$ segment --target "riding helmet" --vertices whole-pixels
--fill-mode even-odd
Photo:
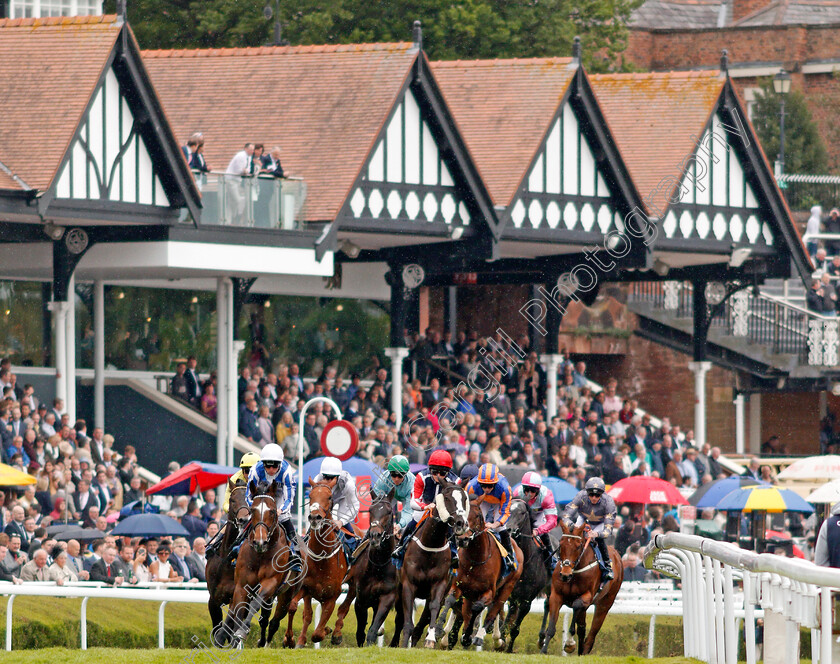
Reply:
[[[473,464],[467,464],[461,468],[459,475],[461,482],[461,486],[466,486],[466,484],[476,476],[478,475],[479,470],[477,466]]]
[[[599,494],[603,494],[605,490],[605,484],[603,480],[599,477],[593,477],[586,481],[585,488],[586,493],[594,492],[598,492]]]
[[[542,482],[540,474],[534,471],[528,471],[523,477],[521,483],[523,487],[530,487],[539,489],[542,485]]]
[[[452,469],[453,464],[452,459],[449,453],[443,450],[436,450],[431,455],[428,462],[428,467],[439,467],[448,469]]]
[[[479,484],[496,484],[499,479],[499,472],[497,466],[491,463],[486,463],[479,468],[479,472],[477,477]]]
[[[388,464],[387,469],[390,472],[396,472],[404,474],[408,473],[410,469],[410,465],[406,457],[401,455],[397,455],[392,457]]]
[[[261,452],[260,458],[263,462],[270,461],[282,462],[284,459],[283,449],[278,445],[273,443],[269,443],[263,448]]]
[[[322,460],[320,471],[321,475],[337,476],[340,475],[343,469],[341,462],[337,457],[327,457]]]
[[[241,460],[239,465],[241,469],[249,469],[256,464],[260,460],[260,456],[253,452],[248,452],[242,456]]]

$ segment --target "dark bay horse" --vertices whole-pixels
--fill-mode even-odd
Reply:
[[[466,533],[469,510],[469,499],[464,489],[443,479],[441,483],[441,492],[437,495],[434,505],[407,545],[399,580],[400,599],[397,603],[396,625],[402,624],[401,648],[418,643],[424,626],[430,625],[425,642],[426,648],[434,648],[437,640],[435,625],[446,593],[450,584],[450,573],[451,554],[449,546],[449,532],[451,527],[457,536]],[[426,599],[426,605],[416,628],[413,621],[414,603],[416,598]],[[400,632],[395,631],[391,646],[395,645]]]
[[[589,654],[592,650],[595,639],[614,601],[623,580],[623,569],[620,556],[612,546],[608,548],[615,577],[601,588],[600,582],[601,574],[590,539],[586,532],[586,524],[570,529],[561,521],[562,534],[559,551],[560,562],[555,569],[552,580],[552,588],[549,604],[550,615],[548,627],[542,647],[542,653],[547,653],[550,640],[555,634],[558,615],[561,606],[566,605],[573,609],[569,638],[564,645],[564,650],[570,654],[574,649],[574,636],[577,630],[579,655]],[[586,633],[586,610],[594,603],[595,611],[589,634]]]
[[[235,567],[228,559],[235,540],[250,518],[250,512],[245,499],[247,486],[241,479],[235,485],[228,481],[230,489],[229,509],[227,515],[227,522],[218,553],[207,557],[205,572],[209,594],[208,607],[212,623],[212,632],[215,644],[220,647],[225,643],[216,641],[217,631],[223,620],[222,607],[229,604],[232,600],[235,588]]]
[[[321,603],[322,609],[320,621],[312,635],[312,643],[320,643],[328,633],[326,625],[332,614],[341,591],[343,582],[348,570],[348,564],[339,533],[339,526],[332,520],[332,490],[326,483],[316,483],[309,477],[310,491],[309,537],[303,559],[304,573],[301,587],[291,600],[288,607],[288,623],[284,641],[285,647],[302,647],[306,644],[308,628],[312,621],[312,599]],[[300,600],[304,601],[303,621],[300,636],[294,642],[293,622]],[[337,630],[336,639],[341,634]]]
[[[480,505],[484,500],[484,495],[470,501],[467,532],[458,537],[459,555],[459,566],[453,593],[447,598],[446,605],[449,609],[462,598],[462,621],[464,625],[464,632],[461,642],[464,647],[469,647],[470,643],[476,646],[482,645],[486,633],[491,630],[496,617],[511,594],[523,571],[523,553],[516,544],[512,542],[518,567],[502,579],[503,558],[494,536],[487,530]],[[486,607],[488,611],[483,624],[473,636],[475,621]],[[442,630],[446,612],[443,611],[438,622],[438,629]]]
[[[508,614],[501,628],[501,638],[506,641],[506,652],[513,652],[514,643],[520,631],[521,623],[530,611],[532,602],[541,592],[545,592],[546,597],[541,639],[544,638],[545,620],[548,613],[551,577],[544,561],[542,549],[538,546],[536,538],[533,534],[534,524],[533,512],[524,501],[515,498],[511,504],[511,515],[508,524],[513,539],[522,551],[524,562],[521,575],[508,600]],[[504,638],[509,631],[509,638]]]
[[[243,643],[250,629],[251,619],[258,609],[263,611],[261,645],[266,645],[264,631],[274,600],[279,599],[278,611],[288,604],[287,600],[290,590],[289,579],[292,573],[289,563],[290,550],[283,530],[278,523],[276,494],[277,484],[273,481],[250,486],[251,493],[254,497],[250,510],[250,518],[247,525],[248,535],[240,547],[235,566],[235,588],[228,612],[222,628],[226,637],[239,644]]]

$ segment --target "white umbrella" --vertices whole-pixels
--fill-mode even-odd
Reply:
[[[814,491],[807,497],[807,502],[814,504],[832,504],[840,502],[840,479],[829,482]]]
[[[796,480],[829,480],[840,479],[840,456],[834,455],[824,455],[804,458],[796,461],[783,470],[777,477],[781,480],[793,479]]]

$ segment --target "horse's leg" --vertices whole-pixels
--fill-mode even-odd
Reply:
[[[402,587],[401,601],[403,612],[403,622],[401,643],[400,644],[402,648],[408,648],[410,639],[414,626],[413,622],[414,600],[415,587],[408,581],[404,579]]]
[[[540,649],[542,649],[545,639],[546,627],[549,614],[550,596],[551,592],[549,588],[548,594],[544,601],[544,608],[542,621],[540,630],[539,635],[539,639],[538,644]]]
[[[333,613],[337,600],[337,596],[335,596],[322,603],[321,618],[313,634],[312,639],[313,643],[318,643],[324,639],[328,632],[327,624]]]
[[[481,610],[481,609],[476,610],[475,605],[468,602],[467,598],[462,597],[461,614],[462,623],[464,628],[461,640],[462,647],[467,648],[471,645],[475,622]]]
[[[396,593],[389,593],[385,595],[380,596],[378,606],[372,621],[371,626],[367,634],[366,645],[375,645],[380,630],[388,614],[396,601]],[[365,621],[367,617],[367,611],[365,611]]]
[[[267,607],[263,606],[261,609],[259,621],[260,631],[260,636],[257,647],[267,647],[268,643],[267,638],[267,630],[271,616],[271,607]]]
[[[296,648],[301,648],[305,646],[307,641],[308,630],[313,618],[312,599],[311,594],[306,594],[304,597],[304,606],[303,610],[301,631],[296,644]]]
[[[450,616],[447,622],[447,617],[457,601],[454,590],[447,595],[442,609],[439,614],[436,626],[437,633],[440,637],[441,643],[445,648],[448,644],[448,633],[454,620],[454,616]]]
[[[586,635],[586,608],[584,607],[577,612],[578,630],[578,656],[584,654],[585,641]]]
[[[298,605],[305,591],[301,590],[293,596],[288,605],[288,622],[283,644],[285,648],[290,648],[294,647],[294,640],[293,623]]]
[[[525,614],[524,608],[530,604],[524,599],[523,601],[511,601],[510,603],[508,616],[505,625],[508,629],[509,633],[506,644],[506,652],[511,653],[513,652],[514,643],[520,632],[520,626]],[[503,630],[503,638],[504,636],[504,628]]]
[[[434,648],[436,645],[436,633],[434,627],[439,613],[444,600],[444,597],[449,586],[448,574],[446,579],[438,584],[438,588],[432,590],[427,606],[429,611],[429,631],[426,638],[425,648]]]
[[[478,646],[483,645],[484,639],[488,631],[492,631],[492,624],[495,618],[498,613],[498,609],[494,610],[496,608],[494,602],[493,591],[492,589],[485,592],[481,597],[479,601],[482,607],[479,611],[479,615],[484,608],[488,609],[487,613],[473,640],[473,645]]]
[[[545,633],[541,650],[542,654],[547,654],[549,645],[551,640],[555,634],[557,621],[561,603],[560,595],[553,590],[548,601],[549,624]]]
[[[397,584],[395,591],[395,611],[394,632],[388,647],[394,648],[399,646],[404,624],[403,602],[401,596],[401,585]]]
[[[462,608],[463,604],[463,599],[462,597],[453,609],[454,621],[450,631],[448,649],[452,650],[456,644],[458,639],[458,635],[463,624]]]
[[[341,645],[342,641],[342,629],[344,624],[344,620],[350,609],[352,603],[356,596],[356,589],[355,584],[352,580],[349,585],[347,596],[344,601],[339,607],[336,616],[336,620],[331,640],[331,645]]]
[[[430,622],[430,612],[429,608],[430,600],[427,600],[424,606],[424,608],[417,623],[416,623],[412,632],[412,647],[416,646],[419,642],[423,631]]]
[[[211,595],[208,601],[208,610],[210,615],[212,626],[211,634],[214,645],[218,647],[224,647],[226,640],[224,632],[218,629],[222,622],[223,618],[223,612],[220,604],[215,599],[213,595]]]
[[[359,600],[357,600],[354,605],[354,610],[356,621],[356,639],[357,647],[363,647],[365,636],[365,629],[367,624],[368,612],[368,607]]]

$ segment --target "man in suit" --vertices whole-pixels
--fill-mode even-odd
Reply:
[[[202,537],[197,537],[193,543],[193,552],[186,557],[186,561],[190,572],[190,577],[197,578],[201,583],[206,581],[205,571],[206,563],[206,540]]]
[[[18,436],[23,437],[28,427],[21,417],[21,410],[18,406],[12,409],[12,418],[9,423],[13,436]]]
[[[84,560],[80,555],[81,551],[81,547],[78,541],[74,539],[68,541],[66,550],[67,554],[67,563],[75,573],[76,573],[80,580],[88,580],[89,576],[89,572],[85,569]]]
[[[761,481],[760,464],[760,460],[756,457],[752,457],[748,467],[742,475],[742,476]]]
[[[440,389],[440,383],[437,378],[433,378],[430,382],[430,389],[422,394],[422,405],[430,409],[435,405],[440,402],[443,397],[443,394]],[[421,404],[417,404],[418,409]]]
[[[18,567],[14,563],[10,563],[7,559],[8,555],[8,548],[4,545],[0,543],[0,581],[10,581],[17,585],[18,584],[22,583],[17,574]]]
[[[83,559],[83,566],[85,571],[90,572],[95,564],[101,560],[103,556],[103,550],[105,547],[105,543],[104,539],[98,539],[93,541],[91,546],[92,550],[92,554]]]
[[[15,505],[12,509],[12,520],[4,527],[4,532],[11,537],[15,535],[20,536],[25,549],[28,545],[29,541],[24,525],[25,517],[25,509],[20,505]]]
[[[113,564],[117,569],[119,573],[129,584],[136,584],[139,580],[133,570],[134,548],[128,545],[123,546]]]
[[[82,479],[77,483],[78,490],[72,494],[73,502],[77,510],[77,519],[87,519],[90,508],[95,506],[101,510],[101,506],[98,493],[91,491],[90,486],[87,480]]]
[[[24,565],[20,573],[20,577],[22,581],[50,581],[47,562],[48,557],[47,552],[43,549],[38,549],[33,555],[33,559]]]
[[[90,571],[90,580],[103,582],[109,585],[121,585],[125,579],[121,574],[120,568],[115,564],[116,554],[116,548],[109,546],[104,549],[102,557],[93,564]]]
[[[9,567],[19,574],[20,569],[28,560],[27,554],[22,550],[21,537],[18,535],[14,535],[9,537],[8,551],[5,560]]]
[[[189,554],[189,546],[185,538],[179,537],[174,540],[173,545],[173,553],[170,558],[170,562],[178,575],[183,577],[185,581],[194,578],[185,559]]]
[[[91,441],[90,442],[90,449],[92,460],[95,466],[103,462],[105,446],[104,443],[104,431],[100,426],[93,429]]]
[[[56,398],[53,402],[53,409],[49,412],[53,413],[55,425],[58,427],[61,422],[62,416],[64,409],[64,400],[60,398]]]
[[[181,524],[189,533],[190,540],[194,540],[198,537],[203,537],[206,533],[206,522],[201,518],[201,514],[196,500],[193,499],[188,502],[187,513],[181,519]]]
[[[201,382],[197,370],[197,361],[195,356],[189,356],[187,362],[187,367],[185,375],[187,386],[187,391],[190,403],[197,407],[199,406],[201,397]]]

